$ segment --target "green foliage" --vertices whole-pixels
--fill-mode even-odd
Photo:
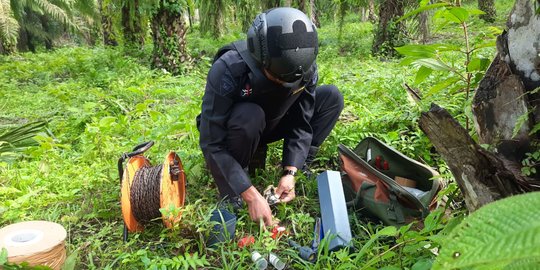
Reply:
[[[525,154],[525,158],[521,162],[523,167],[521,169],[522,174],[526,176],[534,176],[538,174],[540,172],[536,169],[540,166],[540,148],[538,144],[539,143],[532,143],[533,149],[537,149],[535,151],[529,152]]]
[[[428,1],[423,1],[420,7],[404,15],[401,20],[424,11],[435,9],[434,17],[438,28],[456,27],[462,31],[462,38],[424,45],[418,44],[399,47],[395,49],[405,57],[400,64],[417,67],[414,85],[425,86],[427,78],[436,78],[428,83],[432,86],[420,92],[427,101],[423,104],[428,104],[432,102],[443,103],[443,107],[449,95],[454,97],[451,101],[462,100],[456,112],[458,119],[464,120],[469,129],[469,113],[465,108],[471,101],[474,91],[491,61],[485,52],[492,52],[495,44],[495,39],[494,35],[499,33],[498,30],[492,33],[483,33],[473,37],[468,26],[472,24],[472,17],[483,13],[475,8],[456,5],[443,1],[430,5]]]
[[[206,255],[199,256],[197,252],[191,254],[187,253],[183,255],[178,255],[171,258],[156,257],[150,252],[146,249],[141,249],[136,252],[132,254],[127,254],[122,257],[121,263],[133,267],[138,267],[146,269],[199,269],[202,267],[209,266],[209,263],[206,259]]]
[[[537,192],[510,197],[487,205],[474,212],[449,234],[442,246],[440,255],[437,259],[433,269],[530,269],[540,261],[540,250],[536,247],[540,246],[540,221],[537,217],[540,213],[540,193]]]

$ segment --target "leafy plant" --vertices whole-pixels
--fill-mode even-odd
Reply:
[[[446,1],[431,4],[426,0],[420,2],[420,7],[404,15],[400,20],[404,20],[409,17],[428,10],[436,9],[434,17],[441,28],[449,25],[461,28],[462,34],[461,39],[454,39],[455,42],[442,42],[424,45],[406,45],[395,49],[405,57],[400,64],[418,67],[415,78],[414,84],[419,85],[434,73],[435,82],[431,82],[432,86],[426,91],[421,92],[425,97],[440,101],[446,99],[449,94],[463,101],[458,114],[465,116],[465,125],[468,130],[470,126],[468,112],[465,108],[472,97],[473,91],[477,86],[489,64],[491,60],[483,55],[480,49],[495,47],[494,36],[473,36],[470,31],[471,17],[484,13],[475,8],[461,6],[458,1],[456,5]]]
[[[32,138],[38,134],[38,133],[43,131],[47,123],[42,121],[37,122],[33,122],[14,128],[9,128],[0,133],[0,162],[12,162],[27,148],[38,144],[36,140]]]
[[[488,204],[470,215],[445,238],[440,253],[432,269],[503,269],[515,267],[518,263],[522,266],[518,269],[526,269],[540,262],[540,221],[537,217],[540,213],[540,193],[536,192],[514,196]]]
[[[534,150],[525,154],[525,158],[521,162],[523,166],[521,169],[522,174],[526,176],[535,176],[539,172],[537,169],[540,165],[540,148],[538,143],[533,141],[532,146],[537,150]]]

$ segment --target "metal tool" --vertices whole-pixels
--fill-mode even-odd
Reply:
[[[297,243],[291,239],[288,240],[289,245],[298,250],[299,252],[299,256],[304,260],[310,262],[315,262],[317,253],[311,248],[307,246],[301,246]]]
[[[280,200],[275,193],[275,189],[276,189],[273,185],[270,185],[264,190],[263,194],[269,205],[273,205],[279,202]]]
[[[324,233],[321,218],[319,217],[317,217],[315,223],[313,237],[312,244],[311,248],[315,251],[317,251],[321,241],[324,237]]]

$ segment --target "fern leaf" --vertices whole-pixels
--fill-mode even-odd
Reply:
[[[540,218],[540,191],[511,197],[486,205],[466,218],[459,226],[454,229],[443,246],[440,255],[432,269],[495,269],[514,268],[515,264],[526,262],[540,262]]]

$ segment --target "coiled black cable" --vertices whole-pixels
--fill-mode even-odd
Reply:
[[[136,171],[130,191],[130,201],[133,214],[138,222],[144,225],[161,216],[160,207],[160,193],[161,175],[163,166],[145,166]]]

